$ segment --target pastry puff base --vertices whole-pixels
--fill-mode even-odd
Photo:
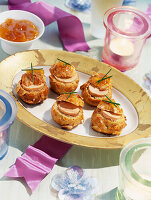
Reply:
[[[123,113],[120,118],[121,119],[116,120],[112,120],[105,118],[102,114],[100,109],[99,111],[98,107],[93,113],[91,119],[91,123],[92,129],[93,129],[98,132],[108,134],[116,135],[120,135],[120,134],[122,130],[126,125],[126,121],[125,123],[126,118]]]
[[[49,90],[46,84],[44,84],[43,88],[41,90],[33,91],[28,91],[23,88],[21,84],[21,80],[20,80],[17,85],[16,90],[17,93],[24,102],[28,104],[35,104],[42,103],[46,98],[47,100],[48,93],[49,95]]]
[[[81,94],[83,98],[86,103],[92,106],[97,106],[101,100],[106,100],[106,97],[104,96],[96,98],[98,97],[95,97],[91,96],[91,95],[88,90],[89,84],[90,83],[86,83],[84,84],[80,87],[80,88],[82,92]],[[112,86],[109,86],[107,89],[108,91],[107,95],[110,99],[112,96]]]
[[[68,92],[75,91],[78,86],[79,80],[79,76],[77,72],[76,71],[76,76],[75,80],[71,82],[67,82],[67,83],[56,80],[56,78],[52,75],[49,76],[50,85],[52,90],[58,94],[60,94]]]
[[[80,106],[79,109],[80,110],[77,116],[75,117],[69,116],[71,115],[66,115],[62,113],[58,110],[57,102],[55,102],[52,107],[51,112],[52,117],[54,121],[55,121],[59,124],[60,124],[62,128],[67,129],[69,130],[73,128],[79,124],[81,124],[84,119],[83,116],[83,110]]]

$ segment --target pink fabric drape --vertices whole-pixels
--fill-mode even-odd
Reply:
[[[32,4],[30,0],[8,0],[9,5],[9,9],[16,10],[23,10],[34,13],[42,19],[45,25],[47,25],[55,21],[57,21],[59,33],[60,33],[60,37],[64,46],[65,49],[72,52],[77,51],[87,51],[90,49],[86,42],[85,38],[82,24],[80,20],[75,16],[45,2],[41,1],[40,1],[33,3]]]

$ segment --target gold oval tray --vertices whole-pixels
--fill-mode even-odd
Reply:
[[[151,133],[151,119],[150,115],[151,107],[151,100],[148,95],[144,92],[140,86],[136,84],[133,80],[114,68],[112,68],[112,83],[114,88],[115,88],[128,98],[135,108],[138,114],[139,122],[137,127],[134,131],[129,134],[123,136],[115,137],[103,137],[99,138],[95,137],[88,137],[75,134],[69,132],[55,127],[39,119],[26,110],[18,101],[13,95],[12,90],[12,86],[13,80],[16,74],[23,68],[29,67],[32,61],[33,66],[46,66],[51,65],[55,63],[57,57],[71,63],[75,66],[78,71],[91,75],[93,71],[105,73],[111,68],[111,66],[94,59],[74,53],[64,51],[52,50],[33,50],[31,51],[21,52],[11,56],[7,58],[0,63],[0,89],[4,90],[13,96],[16,101],[18,110],[17,113],[17,118],[22,122],[33,129],[46,135],[61,141],[72,144],[95,148],[100,148],[111,149],[121,148],[129,142],[135,139],[144,137],[148,137]]]

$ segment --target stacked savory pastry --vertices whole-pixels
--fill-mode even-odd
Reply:
[[[126,118],[123,112],[122,108],[119,107],[120,104],[115,102],[112,98],[112,91],[111,76],[108,75],[111,70],[109,70],[106,74],[98,73],[93,73],[89,80],[80,87],[82,91],[82,97],[74,92],[78,86],[79,80],[79,76],[76,71],[74,66],[62,60],[58,59],[57,58],[57,62],[49,69],[51,74],[49,77],[51,89],[58,94],[61,94],[57,98],[51,109],[51,113],[53,120],[59,124],[62,128],[70,130],[83,122],[84,118],[83,113],[84,101],[93,106],[97,106],[93,113],[91,117],[91,128],[100,133],[108,134],[113,135],[119,135],[124,127],[126,126]],[[31,65],[31,69],[26,69],[26,73],[23,74],[20,81],[17,83],[16,91],[20,97],[23,101],[29,104],[36,104],[41,103],[47,98],[49,91],[45,81],[44,70],[35,68],[34,70]]]
[[[124,127],[126,126],[126,118],[124,114],[123,113],[123,108],[122,110],[119,106],[120,104],[115,102],[115,100],[113,99],[109,99],[106,95],[106,100],[100,101],[100,102],[97,107],[94,111],[91,118],[91,125],[94,130],[98,132],[104,133],[106,134],[119,135]]]
[[[57,60],[56,64],[53,65],[50,69],[50,71],[51,75],[49,77],[51,89],[58,94],[61,94],[67,92],[75,91],[78,85],[79,81],[79,76],[77,72],[76,71],[74,66],[62,60],[58,59]]]
[[[84,102],[82,97],[80,95],[76,94],[72,93],[74,92],[68,92],[70,93],[59,95],[61,96],[57,97],[57,101],[53,104],[52,108],[51,113],[53,120],[60,124],[62,128],[67,129],[71,129],[81,123],[82,123],[83,119],[84,119],[83,115],[83,111],[82,107],[84,106]]]
[[[49,90],[46,84],[46,79],[44,75],[44,70],[42,69],[33,69],[31,64],[31,69],[26,69],[22,71],[26,71],[27,72],[23,74],[20,81],[18,83],[16,89],[17,94],[19,95],[22,100],[28,104],[35,104],[42,103],[47,97],[49,93]]]
[[[107,74],[97,73],[93,73],[93,74],[86,83],[83,84],[80,88],[82,91],[82,97],[83,97],[85,102],[92,106],[97,106],[101,100],[105,99],[106,98],[105,95],[107,95],[110,99],[112,96],[112,91],[111,76],[106,75],[111,71],[109,70]]]

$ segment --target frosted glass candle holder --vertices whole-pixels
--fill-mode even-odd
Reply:
[[[151,200],[151,138],[144,138],[146,139],[141,139],[135,140],[133,141],[123,148],[120,155],[119,178],[119,184],[117,192],[116,200]]]
[[[15,101],[9,94],[2,90],[0,90],[0,160],[4,158],[4,157],[7,153],[8,149],[9,137],[10,127],[13,123],[16,118],[17,111],[17,107]]]
[[[150,19],[146,14],[135,8],[127,6],[123,6],[119,7],[115,7],[110,9],[105,13],[104,18],[104,25],[106,29],[106,34],[105,38],[103,51],[102,56],[102,60],[106,63],[113,66],[122,71],[130,70],[131,69],[137,65],[144,45],[146,40],[151,33],[151,26]]]

